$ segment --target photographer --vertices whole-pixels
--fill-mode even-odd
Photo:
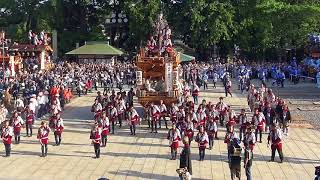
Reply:
[[[191,155],[190,150],[189,139],[186,135],[183,139],[183,142],[184,146],[182,151],[180,155],[180,170],[184,168],[188,171],[184,174],[183,173],[179,174],[179,176],[180,180],[187,179],[191,179],[192,171],[192,167],[190,153]],[[187,177],[182,177],[185,176]]]

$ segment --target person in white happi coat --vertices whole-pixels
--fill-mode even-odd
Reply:
[[[4,104],[1,104],[0,107],[0,129],[2,127],[2,123],[5,121],[8,114],[8,110],[5,108]]]
[[[172,123],[176,123],[177,121],[177,114],[179,110],[179,109],[173,102],[170,109],[170,121],[171,119]]]
[[[217,124],[215,119],[210,117],[208,122],[206,126],[206,130],[208,135],[209,143],[209,149],[211,150],[213,148],[214,142],[214,138],[217,137],[217,130],[218,132]]]
[[[219,101],[216,105],[215,109],[219,112],[219,118],[220,126],[222,126],[225,124],[223,123],[227,121],[226,115],[227,116],[228,105],[224,102],[223,101],[223,97],[221,97],[220,96]]]
[[[194,118],[192,114],[188,114],[186,120],[186,128],[184,132],[184,136],[187,136],[188,138],[189,144],[190,146],[192,139],[193,141],[194,131],[194,125],[192,121],[193,117]]]
[[[166,128],[167,129],[168,129],[167,124],[166,115],[167,117],[167,108],[165,104],[164,105],[163,100],[160,100],[160,103],[159,107],[160,111],[159,124],[159,128],[161,128],[161,121],[164,120]]]
[[[281,164],[283,162],[283,158],[282,141],[282,133],[281,129],[277,128],[276,124],[273,124],[272,127],[271,131],[269,132],[268,141],[268,148],[270,144],[271,141],[271,152],[272,150],[271,160],[269,161],[273,162],[275,157],[275,152],[278,151],[281,162],[280,160]]]
[[[234,126],[228,126],[226,135],[225,136],[224,143],[228,144],[227,145],[228,155],[228,160],[230,163],[230,155],[232,147],[232,143],[231,141],[235,138],[237,138],[237,136],[234,130]]]
[[[111,111],[110,109],[110,115],[109,120],[111,121],[111,125],[110,132],[112,129],[112,134],[113,134],[116,132],[114,131],[115,127],[115,123],[117,120],[118,116],[118,112],[116,107],[111,103],[110,106]]]
[[[15,102],[15,106],[18,112],[22,112],[23,111],[25,106],[24,103],[24,102],[21,96],[19,94],[18,97]]]
[[[197,112],[197,114],[198,126],[202,126],[205,127],[207,119],[207,117],[206,110],[203,104],[201,104],[198,109]]]
[[[11,121],[13,129],[15,139],[15,143],[18,144],[20,143],[20,139],[21,129],[24,124],[24,121],[23,120],[19,114],[19,112],[15,111],[13,114]]]
[[[152,102],[150,106],[150,110],[149,113],[150,111],[151,123],[151,134],[152,132],[157,133],[157,121],[159,120],[160,110],[158,106],[153,103]]]
[[[62,110],[59,104],[58,104],[56,100],[55,99],[52,103],[51,108],[51,115],[54,116],[55,116],[61,112]]]
[[[92,106],[91,110],[94,114],[94,119],[97,121],[101,118],[103,110],[103,108],[101,104],[97,98]]]
[[[180,142],[182,138],[181,139],[181,134],[179,130],[180,129],[177,129],[175,124],[172,124],[172,129],[170,129],[168,133],[167,138],[169,140],[169,144],[171,151],[171,160],[175,160],[177,156],[177,150],[179,146],[179,142]]]
[[[249,107],[250,107],[251,113],[254,109],[255,95],[257,92],[253,84],[251,84],[249,88],[247,99]]]
[[[203,161],[205,157],[205,150],[209,141],[208,136],[203,126],[201,126],[195,140],[198,144],[199,152],[199,161]]]
[[[229,93],[232,98],[232,95],[231,91],[232,85],[232,83],[230,79],[227,79],[226,83],[225,84],[225,94],[227,98]]]
[[[140,123],[140,117],[136,110],[135,110],[133,106],[131,106],[128,110],[128,124],[130,127],[131,136],[132,135],[136,135],[136,125]]]
[[[102,130],[101,135],[102,147],[105,147],[108,140],[108,138],[107,138],[109,134],[110,127],[110,123],[109,119],[104,112],[102,115],[101,121],[101,125],[100,125]]]
[[[190,95],[190,88],[188,84],[188,83],[185,82],[184,85],[183,92],[184,100],[186,103],[188,98]]]
[[[213,75],[213,88],[216,88],[216,84],[218,81],[219,74],[218,76],[217,72],[214,72]]]
[[[121,98],[119,100],[118,98],[117,105],[118,116],[119,128],[123,127],[122,126],[122,122],[125,118],[126,105],[124,100]]]
[[[259,109],[255,109],[255,111],[252,118],[252,123],[255,127],[255,131],[256,141],[257,141],[258,132],[259,133],[260,139],[260,143],[262,143],[262,133],[264,129],[265,117],[263,113],[258,111],[260,110]]]
[[[34,112],[36,117],[37,117],[37,114],[38,102],[36,98],[37,98],[35,94],[32,94],[32,95],[29,101],[30,101],[29,106],[30,109]]]
[[[12,137],[14,136],[13,129],[9,124],[9,121],[4,121],[3,127],[1,129],[1,136],[3,143],[5,147],[5,153],[6,153],[5,157],[9,157],[11,153],[11,151]]]
[[[249,145],[250,149],[251,150],[253,151],[256,141],[255,134],[252,130],[252,126],[247,126],[245,136],[244,134],[244,138],[243,143]]]
[[[272,105],[273,105],[276,100],[276,98],[273,92],[272,93],[272,89],[268,89],[266,97],[267,97],[267,102]]]
[[[45,108],[46,105],[49,101],[48,97],[44,95],[44,93],[43,92],[39,92],[39,94],[37,98],[38,108],[38,116],[36,117],[40,118],[46,113],[45,110],[46,106]]]

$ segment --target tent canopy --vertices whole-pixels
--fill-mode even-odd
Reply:
[[[87,42],[86,44],[82,46],[67,53],[65,54],[70,55],[104,55],[119,56],[123,54],[124,53],[120,50],[110,45],[103,42]]]
[[[180,52],[180,59],[182,63],[187,62],[192,62],[190,61],[195,60],[195,57],[185,54]]]

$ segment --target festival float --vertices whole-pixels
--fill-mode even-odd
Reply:
[[[142,106],[146,106],[150,103],[159,104],[161,99],[166,105],[170,105],[177,102],[179,97],[179,91],[181,90],[181,86],[179,80],[179,73],[180,53],[175,52],[172,45],[171,38],[171,31],[167,22],[163,18],[162,14],[160,14],[156,24],[155,33],[148,39],[146,47],[141,48],[139,54],[137,54],[136,61],[137,69],[136,73],[137,85],[137,93],[138,101]]]
[[[8,51],[11,56],[14,56],[15,68],[16,72],[19,69],[25,69],[26,61],[29,59],[34,59],[40,70],[47,70],[51,69],[53,65],[51,59],[52,53],[53,55],[53,50],[51,46],[51,35],[52,34],[43,32],[43,41],[37,40],[38,41],[37,43],[23,44],[14,43],[9,49]]]
[[[315,77],[315,76],[317,72],[320,67],[320,35],[313,34],[309,34],[308,37],[308,43],[306,47],[305,48],[305,53],[308,57],[304,60],[304,67],[306,72],[308,73],[307,76],[311,77]]]

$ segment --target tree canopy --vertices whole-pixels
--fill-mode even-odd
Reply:
[[[180,39],[188,46],[195,49],[197,57],[205,60],[212,56],[213,47],[217,44],[221,53],[226,55],[233,51],[234,44],[238,44],[244,55],[251,59],[275,58],[268,53],[273,51],[275,55],[280,53],[284,48],[301,48],[305,46],[308,33],[320,33],[320,2],[316,0],[174,0],[79,0],[0,0],[0,27],[4,28],[12,39],[22,42],[27,40],[27,33],[30,29],[37,32],[44,30],[50,31],[55,29],[58,33],[59,49],[60,56],[74,48],[76,42],[82,43],[87,40],[107,40],[102,30],[106,26],[105,22],[115,9],[126,14],[129,20],[127,25],[118,36],[117,45],[130,52],[143,44],[153,30],[157,16],[162,9],[173,31],[175,39]],[[120,31],[116,27],[110,31]],[[114,35],[111,39],[117,39]]]

